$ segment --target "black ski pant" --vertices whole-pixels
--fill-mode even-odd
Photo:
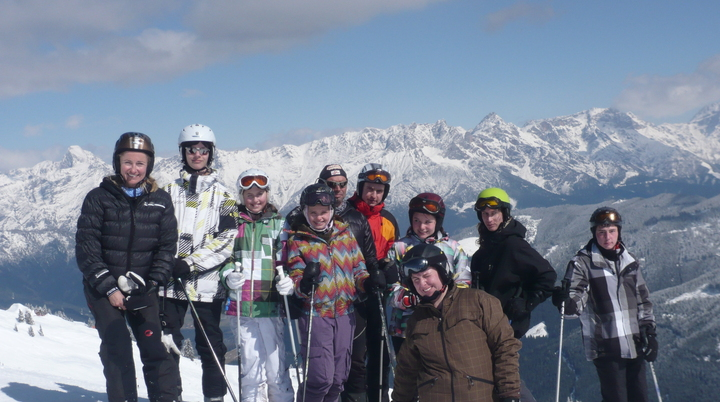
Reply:
[[[374,295],[370,295],[366,301],[367,315],[366,332],[367,330],[367,394],[369,402],[389,402],[389,385],[388,381],[390,364],[387,346],[385,343],[385,338],[382,333],[382,319],[380,313],[380,308],[378,298]],[[382,375],[382,398],[380,398],[380,383]],[[382,368],[380,364],[380,356],[382,356]]]
[[[208,398],[224,396],[227,392],[227,387],[224,376],[226,347],[223,340],[223,333],[220,327],[220,323],[224,300],[215,300],[211,302],[192,302],[200,318],[200,325],[195,314],[191,313],[193,319],[195,331],[195,346],[201,360],[202,372],[202,387],[203,395]],[[184,337],[181,332],[189,305],[187,300],[181,300],[160,297],[160,301],[162,308],[163,320],[166,326],[171,332],[175,344],[181,349]],[[201,323],[213,348],[209,346],[202,332]],[[222,367],[221,371],[213,355],[213,350],[217,356]],[[180,394],[182,391],[182,383],[178,381],[177,386]],[[178,362],[179,356],[172,354]]]
[[[148,307],[135,311],[126,311],[113,307],[107,297],[95,291],[85,284],[84,292],[88,306],[95,319],[95,326],[101,339],[100,356],[106,381],[106,388],[109,402],[138,401],[135,367],[133,357],[132,340],[127,327],[131,329],[136,340],[143,365],[143,373],[150,402],[168,402],[176,400],[177,365],[167,352],[161,340],[162,331],[159,316],[158,299],[156,294],[150,294]]]
[[[355,312],[354,311],[356,325],[352,348],[350,372],[347,380],[344,385],[344,390],[341,394],[341,402],[366,402],[367,373],[366,372],[367,339],[366,334],[366,306],[365,302],[356,301],[354,304]]]
[[[601,394],[604,402],[648,402],[648,395],[645,360],[641,357],[634,359],[628,359],[602,357],[592,360],[595,366],[599,377],[600,382]]]

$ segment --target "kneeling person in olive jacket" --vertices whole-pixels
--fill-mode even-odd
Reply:
[[[456,287],[447,271],[447,256],[437,247],[430,244],[420,244],[409,249],[403,257],[401,264],[406,280],[406,287],[421,299],[407,325],[407,337],[399,352],[392,401],[414,401],[418,396],[421,401],[492,401],[495,396],[502,402],[518,402],[520,393],[519,358],[520,341],[516,339],[498,300],[483,291]]]

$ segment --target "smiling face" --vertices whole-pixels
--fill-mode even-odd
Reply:
[[[411,279],[417,293],[423,297],[432,297],[436,292],[443,291],[444,286],[436,269],[430,268],[418,273],[411,273]],[[437,304],[443,297],[439,297],[436,301]]]
[[[334,194],[334,204],[337,208],[344,200],[346,196],[347,190],[347,186],[348,182],[346,177],[341,176],[335,176],[325,179],[325,180],[332,190]]]
[[[385,191],[385,185],[378,183],[365,182],[362,190],[361,199],[366,202],[370,206],[376,206],[382,203],[384,191]]]
[[[614,225],[609,225],[605,226],[598,226],[595,230],[596,239],[599,246],[606,250],[610,250],[614,249],[618,242],[619,234],[618,227]]]
[[[243,202],[248,211],[254,214],[258,214],[263,211],[268,202],[268,194],[266,189],[260,189],[258,186],[254,185],[252,187],[242,192]]]
[[[482,210],[481,214],[483,222],[486,227],[490,232],[494,232],[499,228],[503,221],[503,217],[502,213],[500,209],[486,208]]]
[[[120,174],[125,182],[125,185],[130,188],[136,188],[145,178],[150,156],[143,152],[131,151],[126,151],[119,155],[120,169]]]
[[[200,152],[191,153],[192,148],[201,149],[209,149],[201,142],[197,142],[199,143],[192,144],[185,147],[184,148],[185,155],[188,166],[197,171],[201,170],[206,167],[209,159],[209,152],[204,154],[204,155]]]
[[[415,212],[411,223],[413,232],[422,240],[424,240],[428,237],[432,235],[436,232],[436,217],[430,214]]]
[[[307,207],[307,218],[308,222],[314,230],[323,230],[328,227],[328,224],[332,218],[333,214],[333,209],[329,206],[325,206],[318,204]]]

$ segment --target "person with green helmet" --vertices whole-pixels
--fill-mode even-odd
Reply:
[[[479,249],[473,255],[471,261],[471,269],[474,287],[482,289],[499,299],[514,331],[515,338],[520,339],[530,327],[531,311],[552,295],[557,275],[551,264],[536,251],[525,239],[527,229],[511,215],[512,206],[507,192],[500,188],[487,188],[479,194],[474,208],[478,218]],[[535,401],[523,382],[521,401]]]

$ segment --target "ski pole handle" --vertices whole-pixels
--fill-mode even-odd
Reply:
[[[282,265],[279,265],[275,267],[277,272],[278,277],[281,279],[283,279],[285,276],[284,270]]]

